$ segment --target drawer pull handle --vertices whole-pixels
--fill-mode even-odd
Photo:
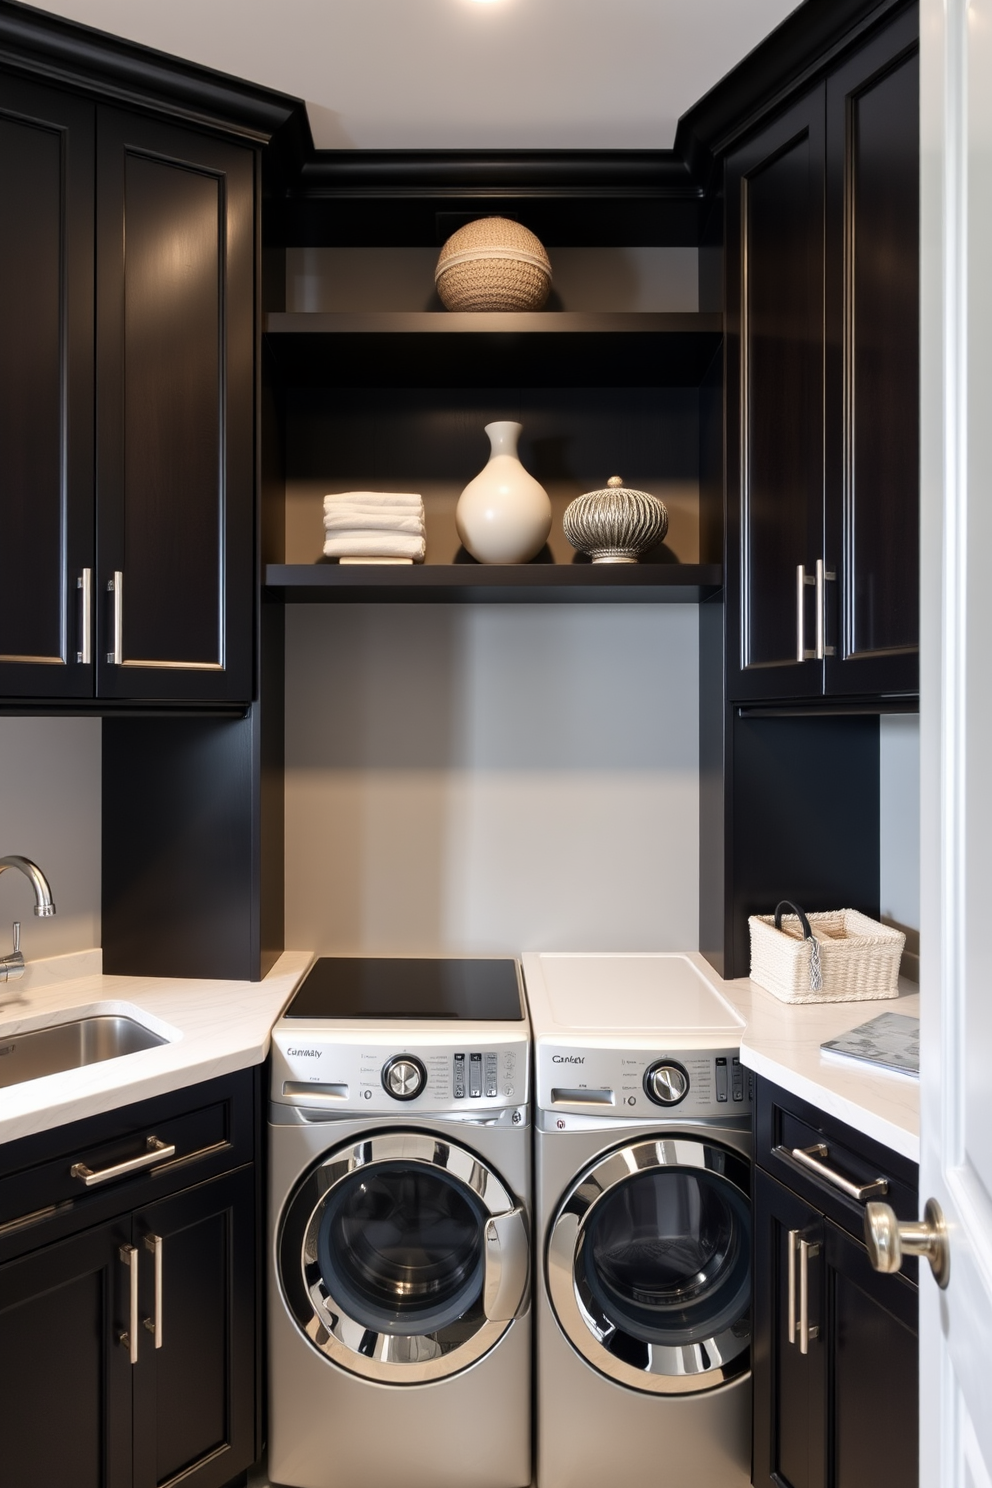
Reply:
[[[156,1136],[147,1137],[147,1152],[137,1157],[120,1163],[105,1169],[93,1171],[83,1162],[74,1163],[70,1169],[70,1176],[81,1180],[88,1188],[153,1166],[174,1156],[176,1151],[175,1145],[161,1142]]]
[[[164,1246],[162,1236],[150,1234],[144,1237],[145,1248],[154,1256],[154,1317],[144,1319],[144,1327],[153,1334],[155,1350],[163,1347],[163,1254]]]
[[[796,1340],[796,1300],[795,1296],[796,1286],[796,1251],[799,1238],[799,1230],[789,1230],[788,1235],[787,1269],[788,1279],[788,1344],[793,1345]]]
[[[128,1348],[130,1363],[134,1366],[138,1361],[138,1265],[139,1253],[137,1247],[129,1245],[122,1245],[119,1250],[120,1260],[129,1269],[129,1330],[118,1335],[122,1345]]]
[[[822,1142],[805,1149],[797,1148],[790,1149],[780,1146],[775,1149],[776,1155],[790,1158],[852,1199],[861,1202],[888,1194],[888,1181],[881,1177],[866,1184],[856,1184],[821,1161],[829,1156],[829,1147]]]

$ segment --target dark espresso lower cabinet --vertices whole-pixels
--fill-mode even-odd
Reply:
[[[130,1108],[137,1119],[126,1133],[127,1110],[46,1135],[52,1144],[73,1144],[62,1156],[0,1177],[0,1257],[21,1251],[0,1263],[0,1484],[8,1488],[153,1488],[181,1482],[191,1488],[222,1488],[252,1463],[256,1453],[256,1170],[252,1162],[236,1165],[251,1130],[252,1078],[248,1073]],[[57,1192],[80,1153],[91,1172],[102,1172],[147,1147],[149,1137],[178,1150],[148,1173],[126,1176],[67,1200]],[[6,1218],[32,1184],[48,1185],[53,1202],[42,1211]],[[83,1227],[44,1244],[48,1232],[73,1228],[73,1219]],[[117,1130],[104,1142],[98,1127],[113,1120]],[[97,1223],[88,1222],[109,1208],[121,1211]]]
[[[825,1146],[825,1165],[859,1185],[883,1177],[891,1189],[886,1196],[904,1219],[915,1205],[909,1191],[913,1165],[761,1081],[754,1200],[755,1293],[754,1398],[754,1483],[760,1488],[876,1488],[881,1482],[912,1486],[918,1481],[918,1382],[917,1289],[915,1276],[876,1274],[859,1237],[864,1206],[803,1171],[789,1156],[796,1147]],[[780,1181],[794,1165],[795,1184]],[[769,1165],[779,1170],[775,1178],[763,1169]]]

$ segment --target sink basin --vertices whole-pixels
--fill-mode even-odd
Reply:
[[[169,1041],[131,1018],[121,1015],[98,1015],[84,1018],[0,1039],[0,1088],[160,1046]]]

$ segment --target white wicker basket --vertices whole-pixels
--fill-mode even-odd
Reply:
[[[780,904],[774,916],[750,916],[751,958],[751,979],[783,1001],[793,1003],[878,1000],[897,996],[899,968],[906,935],[851,909],[805,915],[801,912],[781,915],[781,928],[775,928],[778,911],[799,906]],[[811,938],[805,937],[803,920],[811,932]]]

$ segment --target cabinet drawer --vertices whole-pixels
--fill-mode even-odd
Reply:
[[[860,1242],[863,1236],[865,1203],[876,1197],[891,1205],[901,1220],[918,1219],[918,1166],[847,1125],[763,1080],[759,1080],[756,1106],[755,1159],[758,1165]],[[860,1188],[870,1188],[880,1179],[886,1190],[869,1191],[859,1199],[845,1192],[839,1179]],[[792,1153],[808,1153],[826,1172],[818,1175]],[[907,1263],[907,1274],[916,1277],[916,1262]]]
[[[256,1071],[248,1070],[15,1142],[0,1149],[0,1259],[20,1253],[131,1208],[148,1203],[253,1161],[255,1148]]]

